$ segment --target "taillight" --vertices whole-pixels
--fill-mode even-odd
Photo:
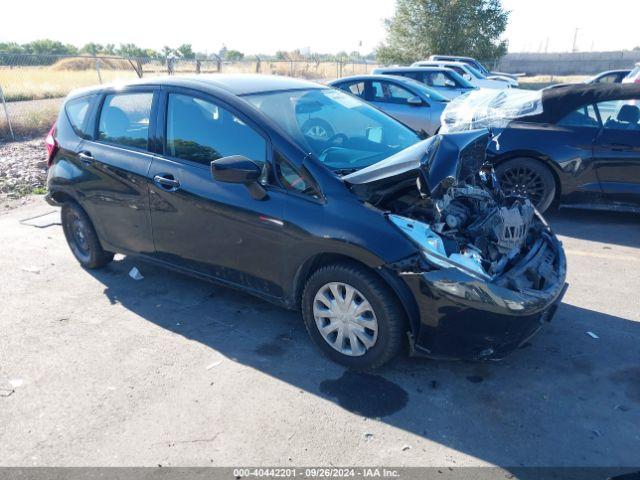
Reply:
[[[45,142],[46,147],[47,151],[47,166],[51,167],[53,160],[58,149],[58,144],[55,138],[56,123],[54,123],[47,136]]]

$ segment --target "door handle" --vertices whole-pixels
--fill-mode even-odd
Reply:
[[[160,175],[155,175],[153,179],[155,184],[167,191],[177,191],[180,187],[180,183],[178,180],[174,179],[172,175],[168,174],[164,174]]]
[[[82,151],[77,154],[77,155],[81,162],[86,165],[91,165],[95,160],[95,159],[91,154],[90,152],[86,151]]]

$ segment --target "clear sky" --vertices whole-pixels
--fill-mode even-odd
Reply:
[[[277,50],[290,50],[307,47],[314,51],[333,53],[356,50],[365,53],[372,51],[385,35],[383,20],[393,14],[395,0],[269,0],[174,0],[170,2],[130,0],[113,0],[106,2],[67,0],[44,1],[28,0],[3,0],[0,21],[0,41],[16,41],[21,43],[40,38],[50,38],[79,45],[92,41],[100,43],[135,43],[143,47],[160,49],[165,45],[175,47],[182,43],[192,43],[195,51],[218,51],[222,45],[248,53],[273,53]],[[640,0],[503,0],[504,7],[512,11],[510,24],[504,37],[510,41],[510,51],[565,51],[571,50],[576,27],[578,28],[577,47],[582,51],[630,48],[640,46],[639,24]]]

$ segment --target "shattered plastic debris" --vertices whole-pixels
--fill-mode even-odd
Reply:
[[[15,389],[1,388],[0,389],[0,397],[8,397],[12,395],[15,391]]]
[[[402,447],[402,451],[407,451],[411,449],[412,447],[410,445],[406,445]]]
[[[365,439],[369,440],[370,439],[374,437],[373,433],[370,433],[368,432],[364,434]]]
[[[539,114],[543,112],[541,91],[532,91],[516,89],[499,90],[481,89],[458,97],[449,103],[441,115],[441,124],[440,133],[452,132],[494,127],[501,128],[507,125],[513,119]]]
[[[13,389],[21,387],[24,383],[24,381],[25,380],[17,378],[19,379],[13,379],[9,380],[9,383]]]
[[[222,364],[222,359],[211,364],[206,367],[206,370],[209,370],[213,368]]]
[[[591,331],[587,331],[586,334],[595,339],[599,339],[599,336],[593,332]]]
[[[140,272],[137,267],[133,267],[129,272],[129,275],[132,279],[137,280],[141,280],[144,278],[142,274]]]
[[[21,270],[31,273],[38,274],[40,273],[40,270],[38,268],[31,266],[24,266],[26,267],[22,267]]]

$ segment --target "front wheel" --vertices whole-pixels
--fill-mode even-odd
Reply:
[[[310,336],[316,345],[331,359],[350,368],[361,370],[370,370],[380,367],[398,354],[401,348],[406,328],[406,318],[403,310],[394,294],[380,277],[360,265],[347,263],[326,266],[319,269],[308,280],[303,293],[302,304],[303,319]]]
[[[73,254],[83,267],[90,269],[101,268],[113,260],[114,254],[103,250],[91,221],[85,211],[77,204],[73,202],[66,202],[62,205],[61,212],[61,216],[63,231],[69,246]]]
[[[529,198],[538,210],[542,213],[550,207],[555,197],[556,187],[553,175],[547,166],[537,160],[529,158],[517,158],[507,161],[499,165],[496,170],[496,174],[500,182],[501,187],[505,193],[521,195]]]

